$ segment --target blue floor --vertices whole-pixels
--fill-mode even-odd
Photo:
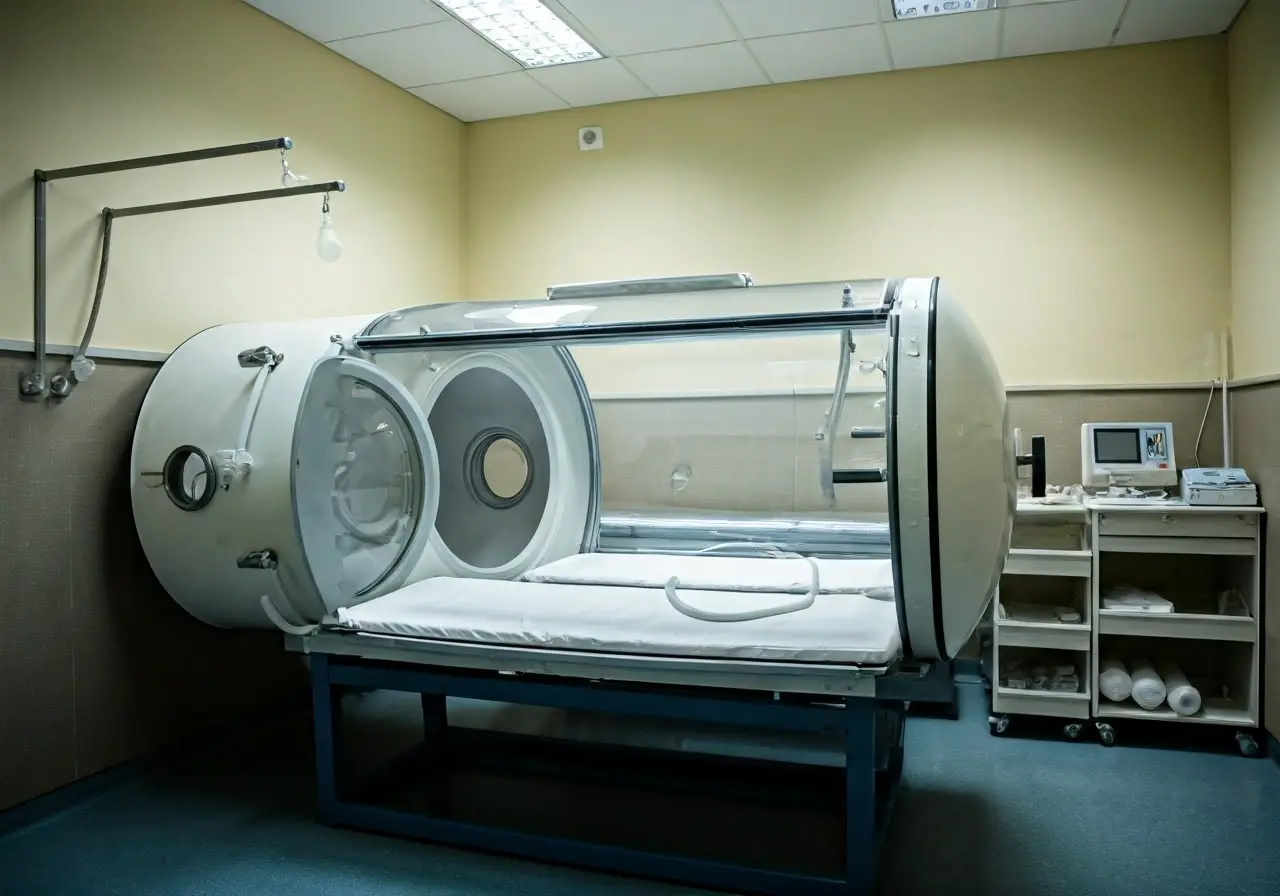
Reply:
[[[1280,769],[1268,760],[1247,760],[1230,751],[1190,751],[1124,743],[1109,750],[1091,742],[1069,743],[1054,737],[989,736],[982,688],[964,686],[960,721],[913,718],[908,723],[904,787],[882,865],[883,892],[899,896],[951,893],[1069,896],[1203,896],[1210,893],[1273,896],[1280,891]],[[324,828],[311,819],[312,783],[307,729],[297,726],[124,787],[0,840],[0,894],[8,896],[245,896],[249,894],[315,894],[319,896],[494,896],[580,893],[673,895],[690,890]]]

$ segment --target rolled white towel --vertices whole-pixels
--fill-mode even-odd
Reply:
[[[1146,658],[1137,658],[1130,662],[1130,673],[1132,680],[1131,696],[1140,707],[1146,710],[1155,710],[1165,701],[1167,693],[1165,684],[1152,664]]]
[[[1171,662],[1165,662],[1160,665],[1159,670],[1167,691],[1167,703],[1178,715],[1185,716],[1193,715],[1200,710],[1202,701],[1199,691],[1191,685],[1178,666]]]
[[[1133,681],[1123,661],[1115,658],[1102,660],[1099,675],[1099,692],[1108,699],[1117,702],[1122,702],[1130,697],[1133,689]]]

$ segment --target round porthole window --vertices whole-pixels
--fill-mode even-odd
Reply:
[[[201,509],[211,501],[216,491],[217,483],[216,469],[206,453],[197,447],[186,445],[175,449],[166,459],[162,473],[164,488],[171,502],[181,510],[194,511]]]
[[[472,444],[469,454],[469,478],[473,493],[483,503],[497,510],[515,506],[529,493],[533,480],[531,453],[517,434],[504,430],[491,430],[478,437]]]

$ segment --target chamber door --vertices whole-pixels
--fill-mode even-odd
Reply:
[[[369,363],[341,356],[324,359],[316,364],[303,397],[295,433],[292,487],[298,531],[308,571],[328,613],[359,603],[398,586],[416,562],[428,540],[438,501],[438,466],[435,446],[416,402],[400,384]]]
[[[963,309],[936,279],[907,279],[901,284],[891,326],[887,424],[891,547],[904,654],[916,660],[950,660],[964,646],[987,611],[1007,557],[1016,501],[1016,467],[1003,382],[985,342]]]

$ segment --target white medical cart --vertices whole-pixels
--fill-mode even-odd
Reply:
[[[1078,740],[1091,715],[1093,630],[1091,623],[1094,563],[1089,511],[1081,504],[1043,504],[1020,501],[1013,530],[1011,551],[992,605],[991,733],[1004,734],[1014,716],[1025,715],[1062,719],[1066,737]],[[1069,665],[1075,668],[1077,690],[1052,690],[1035,687],[1025,676],[1029,670]]]
[[[1100,738],[1107,746],[1116,742],[1116,726],[1122,719],[1235,727],[1237,745],[1246,757],[1259,754],[1256,736],[1261,723],[1260,687],[1263,533],[1264,509],[1257,507],[1190,506],[1178,504],[1116,506],[1088,503],[1092,519],[1092,613],[1096,621],[1092,637],[1091,702]],[[1142,709],[1131,700],[1116,703],[1100,695],[1097,679],[1102,662],[1110,655],[1125,660],[1139,655],[1173,660],[1201,693],[1203,707],[1194,715],[1180,716],[1166,705],[1153,710]],[[1160,613],[1104,608],[1103,597],[1109,587],[1124,583],[1155,592],[1173,603],[1173,613]],[[1223,591],[1232,593],[1225,607],[1219,603]]]

